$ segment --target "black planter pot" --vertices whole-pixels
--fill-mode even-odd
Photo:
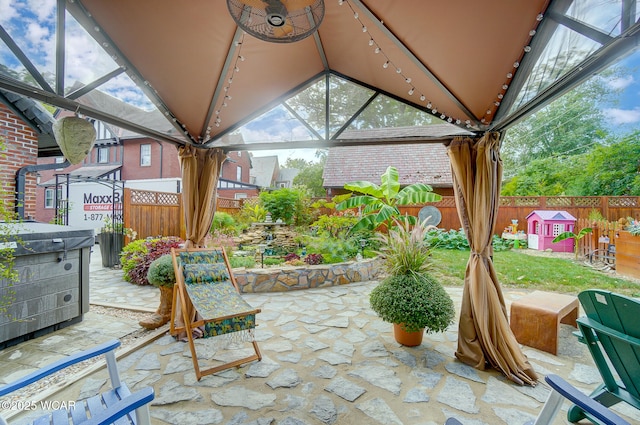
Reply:
[[[113,267],[120,264],[120,253],[124,245],[124,235],[117,233],[110,233],[106,232],[99,235],[99,240],[102,262],[103,267]]]

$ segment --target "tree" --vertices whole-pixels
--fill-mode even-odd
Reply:
[[[358,192],[364,195],[352,196],[336,205],[338,211],[354,208],[364,207],[361,219],[351,228],[350,233],[363,229],[374,230],[382,224],[386,224],[387,228],[392,228],[394,218],[401,216],[397,205],[406,205],[439,201],[441,196],[433,192],[430,186],[420,183],[412,184],[401,189],[397,168],[389,166],[381,177],[381,186],[365,181],[358,181],[345,184],[344,188],[353,192]],[[408,217],[410,224],[415,224],[416,217]]]
[[[552,156],[573,155],[588,152],[594,145],[603,144],[608,134],[605,123],[601,105],[610,101],[612,95],[615,91],[605,84],[604,78],[596,77],[561,97],[544,108],[533,114],[529,118],[508,130],[500,153],[504,162],[505,174],[513,175],[524,166],[534,160]],[[608,75],[620,72],[620,70],[611,71]]]
[[[577,176],[575,184],[582,195],[589,196],[640,196],[640,130],[636,130],[622,138],[620,142],[605,146],[598,146],[586,156],[585,166]]]
[[[285,166],[287,168],[295,168],[299,170],[299,172],[294,178],[292,183],[296,186],[305,186],[309,192],[310,196],[315,197],[326,197],[326,191],[323,185],[323,172],[327,156],[325,151],[319,151],[315,155],[319,159],[317,162],[313,162],[298,158],[293,159],[291,158],[287,159]]]
[[[623,137],[621,141],[613,143],[613,138],[609,139],[605,145],[598,145],[589,152],[585,154],[538,159],[532,161],[513,177],[504,184],[501,192],[502,196],[548,196],[557,195],[580,196],[640,196],[640,130],[635,131]]]

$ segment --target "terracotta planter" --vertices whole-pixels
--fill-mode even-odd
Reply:
[[[393,324],[394,334],[395,340],[402,345],[411,347],[418,346],[422,343],[424,332],[424,328],[414,332],[409,332],[405,331],[402,324]]]
[[[640,236],[634,236],[626,231],[619,231],[616,237],[616,272],[621,275],[640,279]]]

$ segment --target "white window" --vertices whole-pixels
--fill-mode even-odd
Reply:
[[[44,207],[48,209],[54,208],[55,207],[54,202],[54,190],[56,189],[50,188],[46,188],[45,191],[45,202]]]
[[[56,157],[55,159],[55,163],[58,164],[62,164],[65,160],[65,158],[63,157]],[[56,168],[56,171],[62,170],[62,168]]]
[[[44,207],[47,209],[51,209],[56,207],[55,202],[55,189],[53,188],[46,188],[45,191],[45,203]],[[61,199],[62,193],[62,189],[58,189],[58,199]]]
[[[557,236],[565,231],[565,225],[561,223],[554,223],[553,226],[553,232],[552,236],[556,237]]]
[[[243,152],[239,151],[238,150],[237,155],[240,159],[241,156],[241,153]]]
[[[242,181],[242,168],[241,166],[237,166],[236,173],[236,180],[238,181]]]
[[[247,194],[245,193],[235,193],[234,195],[234,199],[245,199],[247,198]]]
[[[140,146],[140,166],[150,166],[151,164],[151,145],[149,144],[143,144],[141,145]]]
[[[98,163],[108,163],[109,161],[109,149],[108,147],[98,148]]]

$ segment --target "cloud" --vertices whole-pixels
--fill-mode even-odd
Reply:
[[[609,118],[612,122],[615,125],[630,124],[640,122],[640,107],[636,107],[636,108],[629,110],[615,108],[605,109],[604,112],[605,116]]]
[[[625,77],[621,77],[609,80],[607,83],[610,87],[616,90],[621,90],[625,89],[630,86],[635,82],[633,77],[634,76],[630,75]]]
[[[17,10],[18,6],[14,4],[14,0],[0,0],[0,10],[2,10],[2,14],[0,14],[0,24],[5,24],[18,16],[18,12]]]

